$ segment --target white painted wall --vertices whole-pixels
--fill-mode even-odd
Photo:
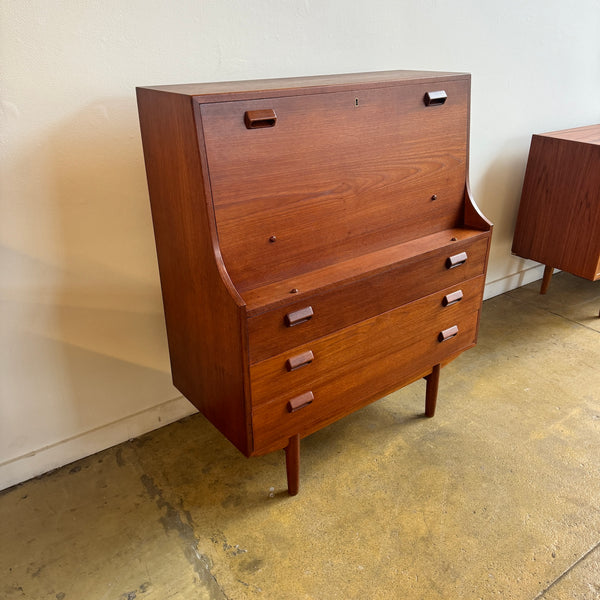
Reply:
[[[489,2],[480,0],[317,0],[174,0],[3,0],[0,4],[1,115],[0,294],[0,489],[193,412],[191,407],[171,385],[159,285],[134,94],[135,85],[260,78],[408,68],[472,72],[472,79],[471,182],[478,204],[495,225],[487,292],[489,296],[541,276],[540,268],[510,256],[510,245],[531,133],[600,122],[600,0],[546,0]]]

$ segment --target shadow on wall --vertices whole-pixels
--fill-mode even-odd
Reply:
[[[488,281],[494,281],[516,273],[523,274],[526,269],[537,264],[512,255],[511,250],[525,172],[529,147],[529,137],[524,136],[517,139],[513,139],[495,154],[496,158],[484,173],[477,185],[476,198],[485,215],[494,223],[492,254],[501,255],[495,260],[490,260],[490,265],[501,266],[502,272],[488,272]]]
[[[181,396],[172,386],[152,228],[135,101],[132,90],[132,97],[105,100],[88,106],[56,126],[42,148],[34,148],[20,166],[24,171],[37,160],[42,166],[43,186],[29,198],[28,217],[36,224],[27,235],[51,229],[50,240],[37,245],[30,239],[33,253],[6,251],[21,283],[10,302],[13,351],[8,358],[8,377],[15,379],[10,386],[13,398],[22,397],[21,410],[31,403],[40,430],[18,451],[25,452],[112,422]]]
[[[485,214],[492,220],[495,226],[494,233],[495,242],[512,245],[512,241],[524,178],[529,146],[528,138],[519,138],[508,143],[500,150],[495,153],[496,158],[490,165],[478,182],[477,197],[481,199]]]
[[[60,320],[63,339],[84,348],[168,373],[168,358],[165,342],[164,322],[146,181],[134,98],[105,101],[90,106],[59,126],[49,141],[47,157],[54,186],[53,193],[55,205],[59,210],[57,228],[60,238],[61,263],[64,271],[57,305],[66,309]]]

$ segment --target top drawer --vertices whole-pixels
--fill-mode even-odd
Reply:
[[[202,127],[221,253],[232,281],[240,291],[286,278],[296,273],[299,265],[307,270],[344,259],[358,247],[383,247],[410,239],[455,226],[459,222],[465,187],[468,125],[468,79],[454,79],[339,92],[202,104]],[[448,96],[444,104],[425,106],[424,94],[443,89]],[[266,114],[257,129],[247,122]]]
[[[489,236],[455,242],[452,246],[438,249],[412,261],[404,262],[376,275],[366,276],[358,281],[333,288],[326,292],[309,295],[299,301],[248,319],[249,347],[249,359],[252,364],[289,349],[407,303],[445,288],[484,273]]]

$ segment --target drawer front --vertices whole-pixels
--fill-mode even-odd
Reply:
[[[255,453],[285,445],[286,438],[297,433],[308,434],[352,411],[426,374],[434,364],[443,363],[476,343],[480,300],[485,278],[479,277],[460,286],[462,300],[455,300],[458,289],[454,287],[352,326],[309,344],[304,345],[251,367],[252,417]],[[444,298],[449,298],[448,306],[443,306]],[[290,358],[292,363],[299,366],[290,370]]]
[[[294,347],[380,314],[449,286],[456,284],[484,273],[488,241],[488,237],[456,243],[449,249],[445,248],[435,252],[409,265],[403,264],[384,272],[323,294],[318,294],[299,302],[250,318],[248,322],[250,363],[254,364],[277,354],[289,348]],[[306,319],[290,325],[290,317],[310,308],[312,314]],[[465,262],[450,266],[451,257],[462,257],[463,252],[466,256]]]
[[[309,267],[342,259],[357,243],[366,247],[381,239],[401,241],[413,238],[415,229],[422,235],[454,226],[460,217],[464,194],[468,121],[468,79],[454,79],[349,91],[242,101],[210,103],[201,106],[204,138],[221,252],[230,276],[239,290],[262,285],[294,275],[299,263]],[[449,96],[443,105],[425,106],[424,94],[442,88]],[[257,127],[252,127],[253,118],[272,114]]]

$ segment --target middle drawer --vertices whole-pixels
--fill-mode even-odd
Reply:
[[[479,276],[363,322],[294,348],[251,366],[250,371],[253,406],[270,401],[275,397],[286,396],[292,397],[296,392],[325,379],[340,376],[347,372],[352,372],[356,365],[368,355],[368,360],[373,360],[377,354],[386,355],[393,351],[413,345],[427,333],[431,334],[451,327],[458,316],[468,314],[478,310],[481,300],[485,278]]]

